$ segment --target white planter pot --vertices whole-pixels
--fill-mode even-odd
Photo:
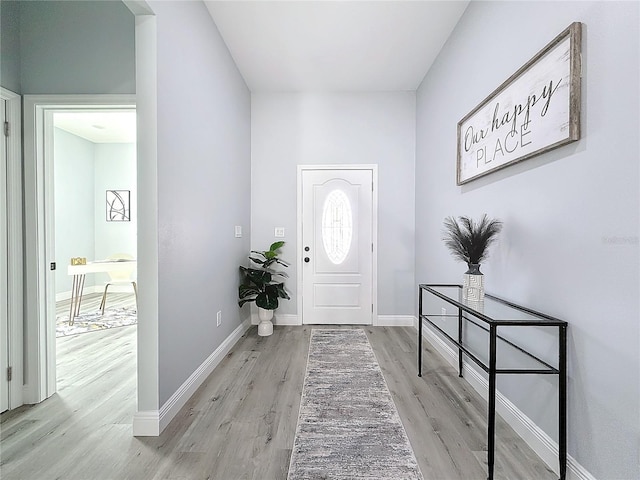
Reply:
[[[272,319],[274,314],[274,310],[268,310],[258,307],[258,315],[260,322],[258,325],[258,336],[270,336],[273,332],[273,326]]]

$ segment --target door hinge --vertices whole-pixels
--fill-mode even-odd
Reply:
[[[8,367],[7,370],[7,381],[11,381],[12,379],[12,367]]]
[[[372,193],[374,190],[374,186],[373,181],[371,187],[372,185]]]
[[[9,123],[10,122],[6,121],[4,123],[4,133],[5,137],[9,137]]]
[[[374,249],[374,246],[372,242],[371,246],[371,250],[373,253]]]
[[[56,262],[51,262],[50,265],[50,270],[52,271],[56,270]]]
[[[374,310],[374,306],[375,305],[371,304],[371,311],[373,314]]]

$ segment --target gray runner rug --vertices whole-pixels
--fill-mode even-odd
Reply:
[[[339,480],[346,479],[423,479],[417,462],[381,371],[365,332],[361,329],[312,329],[309,354],[298,422],[288,475],[288,480],[315,479]]]

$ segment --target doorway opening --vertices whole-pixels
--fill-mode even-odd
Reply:
[[[75,293],[80,300],[76,314],[92,306],[88,301],[82,309],[85,293],[91,295],[105,279],[87,275],[87,290],[71,288],[70,264],[102,260],[104,248],[124,249],[136,253],[136,227],[134,222],[118,222],[120,227],[109,228],[105,227],[107,190],[129,191],[129,220],[136,192],[135,101],[133,95],[79,96],[25,96],[25,111],[34,115],[25,122],[25,138],[34,140],[25,142],[25,158],[34,160],[25,164],[25,208],[27,212],[25,229],[27,249],[36,254],[27,256],[26,272],[28,284],[38,286],[27,290],[25,377],[25,403],[39,403],[57,392],[56,353],[57,320],[56,303]],[[75,318],[68,309],[66,317],[67,324],[72,323]],[[125,142],[122,131],[130,131]],[[124,169],[125,173],[118,180],[118,172]],[[105,142],[110,135],[114,142]]]
[[[74,379],[83,374],[99,379],[101,369],[109,369],[109,351],[100,352],[99,345],[108,345],[110,336],[106,333],[96,337],[95,332],[109,330],[114,341],[127,338],[111,329],[130,326],[129,337],[135,337],[135,327],[137,320],[135,283],[137,246],[136,110],[104,109],[54,111],[52,120],[53,224],[54,236],[51,257],[57,260],[53,278],[55,294],[56,363],[65,371],[71,367]],[[70,375],[57,376],[57,390],[66,389]],[[129,344],[129,350],[121,348],[120,355],[135,357],[135,344]],[[75,339],[69,337],[87,334],[87,338]]]

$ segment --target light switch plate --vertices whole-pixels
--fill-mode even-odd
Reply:
[[[242,226],[235,226],[235,237],[237,238],[241,238],[242,236]]]
[[[274,236],[278,238],[282,238],[285,237],[285,228],[283,227],[275,227],[274,234]]]

